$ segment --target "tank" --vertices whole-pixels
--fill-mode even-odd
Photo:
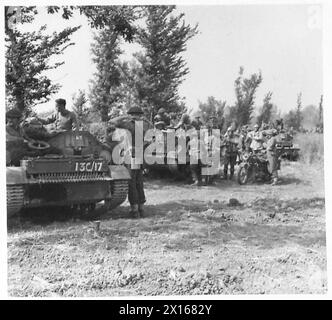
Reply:
[[[86,131],[65,131],[48,138],[47,143],[42,141],[28,144],[30,148],[38,150],[33,156],[30,152],[21,159],[19,166],[7,166],[6,170],[7,182],[7,211],[9,216],[28,208],[57,206],[75,209],[83,214],[92,216],[97,203],[103,201],[105,209],[113,209],[120,205],[126,200],[130,175],[125,166],[112,164],[111,155],[112,150],[97,140],[93,135]],[[7,147],[7,154],[11,152]]]
[[[299,157],[299,154],[300,150],[299,146],[293,143],[293,136],[285,132],[281,132],[278,136],[278,141],[277,146],[276,146],[280,157],[291,161],[297,161]]]

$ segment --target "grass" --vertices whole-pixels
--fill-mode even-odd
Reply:
[[[307,134],[299,133],[294,137],[294,143],[299,145],[300,149],[300,161],[309,164],[323,164],[324,158],[324,138],[323,134],[315,133],[311,133]]]

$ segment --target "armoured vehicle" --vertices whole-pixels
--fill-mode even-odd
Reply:
[[[105,209],[112,209],[118,206],[126,200],[130,176],[128,170],[122,165],[112,165],[111,153],[112,149],[98,141],[93,135],[86,131],[65,131],[52,136],[46,141],[29,142],[29,150],[33,149],[37,152],[32,157],[31,152],[22,158],[19,166],[10,166],[10,148],[7,143],[7,169],[7,205],[8,217],[26,208],[53,206],[68,207],[88,216],[93,214],[97,203],[103,201]]]
[[[292,161],[297,161],[299,157],[299,155],[300,149],[298,145],[294,144],[293,143],[293,138],[290,134],[283,132],[281,132],[278,137],[278,142],[277,146],[278,154],[282,157],[280,158],[286,159]]]

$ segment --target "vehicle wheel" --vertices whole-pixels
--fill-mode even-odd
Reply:
[[[243,185],[247,183],[249,179],[249,171],[247,167],[245,166],[240,166],[237,176],[237,180],[240,185]]]
[[[50,146],[47,142],[41,141],[36,140],[36,141],[31,142],[33,141],[28,142],[28,147],[33,150],[37,150],[42,151],[47,149],[51,147]]]

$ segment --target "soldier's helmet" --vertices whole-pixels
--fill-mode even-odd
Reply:
[[[158,114],[154,117],[154,121],[155,123],[161,121],[162,121],[162,117]]]
[[[136,106],[129,108],[129,111],[128,109],[127,114],[131,115],[135,114],[139,114],[142,115],[144,113],[142,109],[140,107]]]
[[[15,108],[8,110],[6,113],[6,118],[17,118],[17,119],[21,118],[22,114],[17,108]]]
[[[167,111],[163,108],[160,108],[157,113],[158,114],[163,114]]]
[[[260,125],[256,124],[254,126],[255,130],[257,128],[259,128],[259,126]]]
[[[233,132],[233,128],[231,126],[227,128],[227,133]]]

